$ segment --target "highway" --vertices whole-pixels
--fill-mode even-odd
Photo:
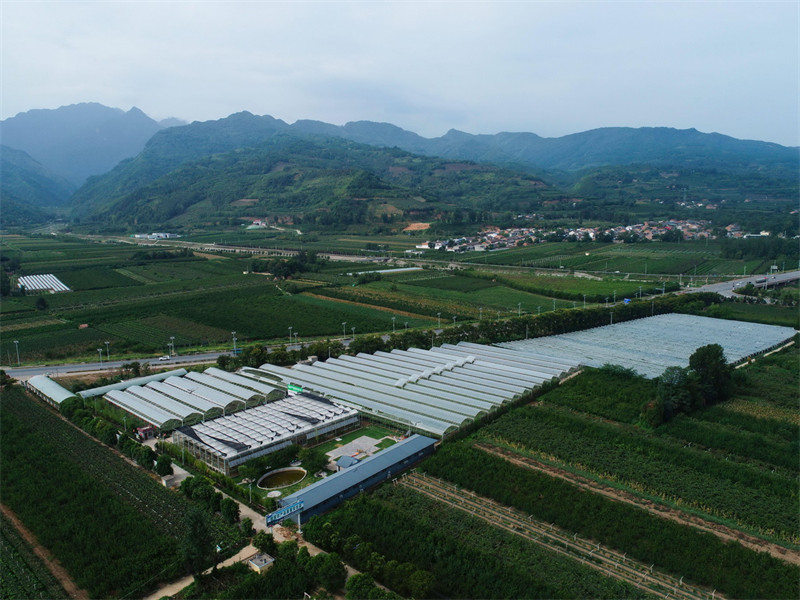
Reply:
[[[762,274],[758,274],[750,276],[718,283],[708,284],[688,291],[695,293],[698,292],[716,292],[723,296],[730,298],[736,296],[733,292],[734,287],[740,287],[752,283],[758,287],[771,287],[775,285],[787,283],[800,279],[800,270],[795,270],[766,276]],[[756,284],[756,280],[760,279],[765,277],[767,279],[766,284]]]

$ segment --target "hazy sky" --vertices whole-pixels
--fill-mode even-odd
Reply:
[[[93,2],[0,0],[2,41],[0,119],[28,110],[92,101],[127,110],[135,105],[156,119],[175,116],[189,121],[215,119],[243,110],[291,121],[313,119],[339,124],[354,120],[387,121],[430,138],[454,128],[473,133],[529,131],[550,137],[606,126],[670,126],[798,146],[798,39],[800,2],[644,2],[499,2],[181,1]]]

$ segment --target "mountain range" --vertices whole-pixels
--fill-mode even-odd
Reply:
[[[80,188],[70,197],[74,219],[111,220],[124,223],[180,218],[190,207],[205,206],[195,214],[249,215],[247,208],[278,213],[331,212],[331,204],[356,200],[347,190],[364,192],[363,182],[368,181],[368,201],[386,202],[386,196],[400,204],[416,195],[423,203],[436,198],[452,208],[470,210],[525,210],[526,202],[568,195],[595,171],[613,166],[644,166],[725,175],[728,186],[732,177],[758,177],[761,181],[778,182],[779,189],[796,184],[800,160],[797,149],[766,142],[739,140],[721,134],[666,128],[605,128],[549,139],[530,133],[470,134],[453,130],[438,138],[425,138],[390,124],[359,121],[340,126],[304,119],[290,125],[279,119],[242,112],[219,120],[181,125],[175,122],[157,123],[135,108],[127,112],[94,104],[80,104],[49,111],[30,111],[0,122],[3,146],[3,200],[35,206],[58,206],[69,192],[69,184]],[[284,180],[279,194],[274,191],[277,179]],[[28,153],[29,161],[11,149]],[[11,191],[4,181],[16,181]],[[235,205],[241,199],[257,201]],[[378,216],[381,209],[368,210]]]

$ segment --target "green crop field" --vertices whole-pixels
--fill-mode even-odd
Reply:
[[[630,244],[570,243],[554,242],[484,253],[468,253],[460,255],[457,260],[478,265],[505,265],[552,269],[577,270],[598,273],[628,273],[693,277],[718,276],[733,276],[765,272],[769,267],[766,261],[757,259],[727,259],[721,257],[721,245],[717,242],[652,243]]]
[[[0,515],[0,598],[24,600],[33,598],[66,599],[70,597],[39,556],[35,554],[27,542],[4,515]]]

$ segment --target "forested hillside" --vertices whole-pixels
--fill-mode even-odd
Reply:
[[[179,136],[158,135],[137,159],[121,164],[109,176],[91,181],[75,195],[76,214],[91,223],[116,224],[123,227],[138,224],[161,224],[172,220],[174,225],[241,217],[288,216],[294,223],[327,227],[374,222],[389,223],[407,218],[435,220],[444,213],[459,210],[466,221],[481,221],[480,212],[528,209],[552,191],[539,178],[497,167],[416,156],[397,149],[381,149],[334,138],[312,137],[302,138],[281,133],[276,129],[262,130],[260,136],[253,134],[252,143],[259,137],[263,140],[255,146],[201,156],[201,148],[226,148],[229,138],[222,136],[218,143],[208,138],[184,153],[182,142],[199,134],[189,127],[178,129]],[[236,129],[241,123],[239,116],[231,121]],[[194,158],[180,163],[187,155]]]

